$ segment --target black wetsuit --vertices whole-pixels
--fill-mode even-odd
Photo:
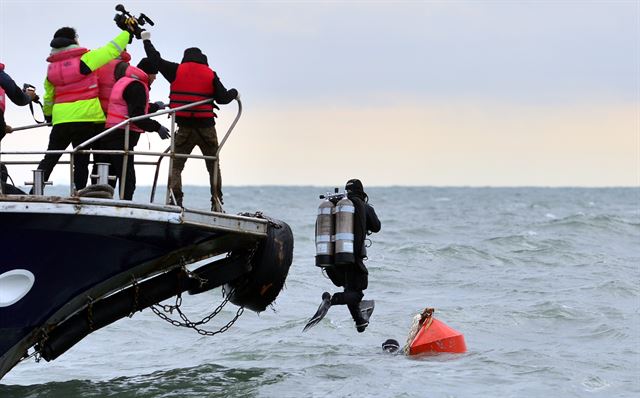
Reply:
[[[368,286],[368,271],[364,263],[366,256],[365,240],[368,231],[373,232],[379,232],[381,228],[381,224],[372,206],[365,202],[365,197],[364,193],[353,192],[348,194],[348,198],[353,202],[355,210],[354,217],[355,221],[354,226],[354,246],[355,262],[351,264],[337,265],[333,267],[327,268],[327,274],[335,285],[344,287],[344,292],[340,293],[335,293],[331,298],[331,305],[347,305],[351,315],[357,325],[361,325],[366,322],[363,318],[361,313],[359,304],[364,296],[363,292]]]

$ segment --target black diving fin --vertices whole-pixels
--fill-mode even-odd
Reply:
[[[322,296],[322,302],[318,308],[318,309],[312,318],[308,322],[304,327],[303,332],[307,331],[309,329],[317,324],[324,318],[328,311],[331,306],[331,296],[328,292],[324,292]]]
[[[375,301],[373,300],[362,300],[360,303],[360,309],[362,316],[366,322],[368,322],[374,310],[375,306]]]

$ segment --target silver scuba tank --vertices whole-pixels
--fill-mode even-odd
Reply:
[[[315,240],[316,248],[316,266],[325,267],[334,265],[334,246],[333,237],[335,233],[334,212],[335,206],[330,200],[326,199],[321,202],[318,208],[318,212],[316,222]]]
[[[353,202],[345,196],[336,205],[334,210],[336,222],[335,233],[335,253],[334,258],[335,264],[347,264],[355,262],[354,249],[354,218],[355,208]]]

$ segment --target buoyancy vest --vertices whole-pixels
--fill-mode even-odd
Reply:
[[[125,76],[116,81],[113,87],[109,101],[107,117],[105,125],[108,128],[112,127],[121,122],[129,118],[128,111],[128,105],[123,97],[124,92],[128,85],[136,81],[142,82],[145,89],[145,114],[148,113],[149,105],[149,98],[148,75],[143,71],[137,67],[129,66],[126,71]],[[129,130],[141,133],[145,131],[132,123]]]
[[[46,59],[50,63],[48,67],[47,78],[51,84],[55,85],[55,93],[54,104],[69,103],[84,100],[98,98],[98,79],[96,73],[91,73],[87,75],[83,75],[80,71],[81,56],[90,50],[84,48],[78,47],[56,53],[51,55]]]
[[[5,95],[5,91],[0,85],[0,111],[4,113],[6,105]],[[0,63],[0,71],[3,71],[4,69],[4,64]]]
[[[117,65],[121,62],[130,63],[131,57],[126,50],[121,53],[119,58],[111,61],[105,65],[97,69],[98,79],[99,99],[105,115],[107,114],[110,97],[113,87],[116,81],[114,73]]]
[[[207,66],[196,62],[184,62],[179,65],[176,74],[175,80],[171,83],[170,90],[170,108],[175,108],[205,99],[213,98],[214,92],[213,82],[215,77],[215,72]],[[209,103],[176,112],[176,117],[211,118],[216,117],[213,103]]]

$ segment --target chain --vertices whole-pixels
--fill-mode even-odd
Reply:
[[[150,307],[153,312],[161,319],[177,327],[183,327],[193,329],[201,335],[208,336],[212,336],[227,331],[237,320],[244,313],[244,307],[239,307],[234,317],[226,324],[216,331],[205,330],[199,327],[209,322],[221,312],[235,292],[235,287],[227,295],[223,286],[222,288],[223,300],[212,312],[201,320],[196,322],[191,321],[185,313],[181,311],[182,299],[181,293],[177,294],[176,298],[175,305],[162,305],[158,304]],[[253,213],[240,213],[237,215],[248,217],[258,218],[266,220],[270,226],[276,229],[282,228],[282,225],[265,215],[260,211]],[[257,239],[255,245],[248,251],[247,264],[250,264],[260,246],[261,241]],[[201,286],[207,282],[207,280],[192,272],[186,269],[183,262],[182,267],[189,277],[198,280]],[[165,313],[172,314],[175,310],[182,321],[170,317]],[[228,252],[226,257],[231,257],[234,252]]]
[[[87,309],[87,318],[90,332],[94,331],[93,314],[93,299],[89,296],[87,296],[87,302],[88,300]]]
[[[132,274],[132,286],[134,289],[134,303],[128,316],[130,319],[134,315],[139,305],[139,285],[135,277]]]
[[[213,318],[220,313],[223,308],[228,302],[233,293],[233,289],[229,294],[225,296],[221,304],[216,307],[213,312],[199,321],[193,322],[181,311],[180,307],[182,303],[182,299],[181,294],[177,295],[176,300],[176,305],[172,306],[168,305],[155,305],[150,307],[157,316],[176,327],[182,327],[191,328],[198,332],[200,335],[211,336],[227,331],[237,320],[241,316],[244,311],[244,307],[239,307],[234,317],[225,325],[215,331],[211,331],[200,328],[199,326],[207,323]],[[169,317],[164,312],[172,313],[176,310],[183,322]],[[223,295],[225,293],[223,287]]]

